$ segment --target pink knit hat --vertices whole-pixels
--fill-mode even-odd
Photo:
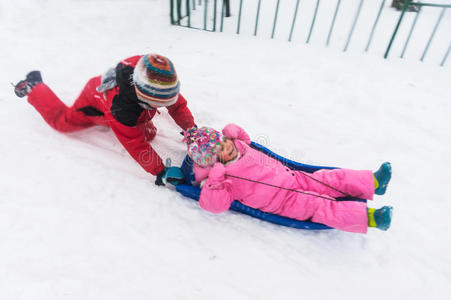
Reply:
[[[194,127],[184,132],[185,139],[184,140],[187,144],[187,151],[189,156],[193,161],[193,162],[202,167],[209,167],[215,164],[217,160],[217,153],[220,148],[222,139],[222,134],[214,129],[209,127],[202,127],[200,128]]]

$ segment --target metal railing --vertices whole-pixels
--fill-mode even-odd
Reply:
[[[228,21],[229,26],[233,26],[232,21],[237,23],[232,31],[239,35],[242,31],[243,15],[243,0],[170,0],[170,14],[171,24],[181,26],[213,32],[223,32],[225,28],[225,18],[230,16],[230,1],[234,1],[236,10],[233,20]],[[391,17],[396,24],[391,35],[387,35],[388,43],[385,49],[383,57],[388,58],[396,40],[400,38],[400,30],[410,8],[414,7],[418,9],[412,22],[399,58],[404,58],[424,7],[440,9],[440,13],[437,18],[419,60],[423,62],[427,54],[448,9],[451,5],[415,2],[411,0],[406,0],[398,17],[392,13]],[[283,18],[289,27],[288,42],[292,41],[302,0],[293,0],[294,7],[284,13],[293,15],[280,15],[281,0],[273,0],[274,10],[272,14],[266,14],[266,20],[270,19],[271,24],[269,38],[274,39],[276,35],[279,19]],[[348,51],[350,45],[358,23],[363,23],[360,17],[365,0],[354,0],[357,5],[353,8],[348,5],[346,9],[355,9],[352,13],[352,21],[347,31],[343,51]],[[382,16],[385,11],[386,0],[380,0],[374,20],[368,20],[369,30],[365,44],[364,52],[368,52],[373,43],[374,37]],[[349,0],[335,0],[330,24],[327,28],[326,46],[329,46],[335,30],[337,19],[343,11],[343,3],[349,4]],[[318,18],[320,9],[325,9],[325,5],[321,6],[321,0],[315,0],[311,21],[303,23],[309,28],[306,34],[305,42],[310,44]],[[255,37],[259,34],[259,27],[262,21],[262,0],[253,0],[256,2],[255,21],[248,20],[248,24],[253,24],[252,32]],[[443,49],[440,59],[440,66],[445,66],[451,47],[451,40],[447,49]],[[449,35],[444,38],[451,38],[450,34],[451,30],[448,30],[444,33]],[[197,23],[193,24],[194,15]],[[332,7],[328,5],[328,10]]]
[[[420,61],[424,61],[424,59],[430,47],[431,43],[435,36],[438,28],[448,8],[451,8],[451,5],[436,4],[428,3],[412,3],[412,0],[406,0],[395,28],[383,58],[387,58],[388,56],[394,41],[397,36],[400,26],[404,18],[406,11],[408,10],[409,6],[414,4],[415,6],[419,7],[417,14],[411,26],[408,36],[406,40],[400,57],[403,58],[412,35],[423,7],[432,7],[441,8],[440,14],[431,33],[427,43],[421,56]],[[444,66],[450,51],[451,47],[451,41],[447,50],[441,61],[440,66]]]

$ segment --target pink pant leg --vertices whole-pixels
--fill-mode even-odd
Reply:
[[[345,231],[357,233],[366,233],[368,226],[367,208],[365,202],[353,201],[339,201],[329,200],[312,195],[297,194],[299,195],[292,197],[286,202],[281,210],[277,214],[287,217],[299,220],[310,220],[313,222],[322,224]]]
[[[296,178],[299,185],[297,188],[303,191],[310,191],[320,194],[324,194],[334,198],[350,196],[362,199],[372,200],[374,193],[374,180],[372,171],[366,170],[335,169],[329,170],[323,169],[312,173],[295,172]],[[328,187],[320,182],[322,182],[330,186]],[[329,188],[332,187],[336,189],[336,190]]]

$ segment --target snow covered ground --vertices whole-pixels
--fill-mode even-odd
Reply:
[[[384,60],[377,56],[343,52],[317,45],[205,32],[169,26],[168,1],[134,0],[46,0],[0,0],[0,137],[0,161],[2,168],[0,184],[0,299],[283,299],[298,298],[321,299],[447,299],[451,277],[450,201],[447,189],[451,175],[451,140],[449,120],[451,113],[450,68],[409,60]],[[182,197],[171,189],[153,186],[154,178],[143,171],[128,155],[110,131],[99,127],[68,135],[53,131],[24,99],[16,98],[9,83],[18,81],[31,69],[41,69],[45,81],[67,104],[71,104],[89,78],[99,74],[125,57],[146,52],[160,53],[172,58],[182,82],[182,92],[187,99],[198,124],[220,128],[232,121],[244,127],[255,140],[290,158],[308,163],[330,165],[359,169],[375,169],[384,161],[391,161],[394,173],[387,194],[374,200],[368,206],[394,205],[393,227],[387,232],[371,230],[366,236],[334,230],[317,232],[284,228],[231,212],[213,215],[201,210],[196,202]],[[185,153],[176,127],[163,108],[156,120],[159,132],[153,144],[162,155],[180,163]]]

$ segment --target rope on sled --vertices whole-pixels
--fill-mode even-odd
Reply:
[[[225,174],[225,176],[230,177],[236,178],[242,180],[249,181],[255,183],[257,183],[285,190],[298,193],[316,197],[325,199],[327,200],[336,201],[336,199],[331,197],[328,197],[311,193],[306,192],[288,188],[286,188],[271,184],[253,180],[246,178],[241,177],[233,175]],[[320,181],[317,182],[319,182],[335,190],[337,190],[336,189]],[[343,192],[339,191],[340,192],[343,194],[345,194]]]
[[[334,187],[311,176],[301,171],[300,173],[301,173],[305,176],[331,189],[335,191],[340,193],[346,197],[351,197],[351,196],[338,189]]]

